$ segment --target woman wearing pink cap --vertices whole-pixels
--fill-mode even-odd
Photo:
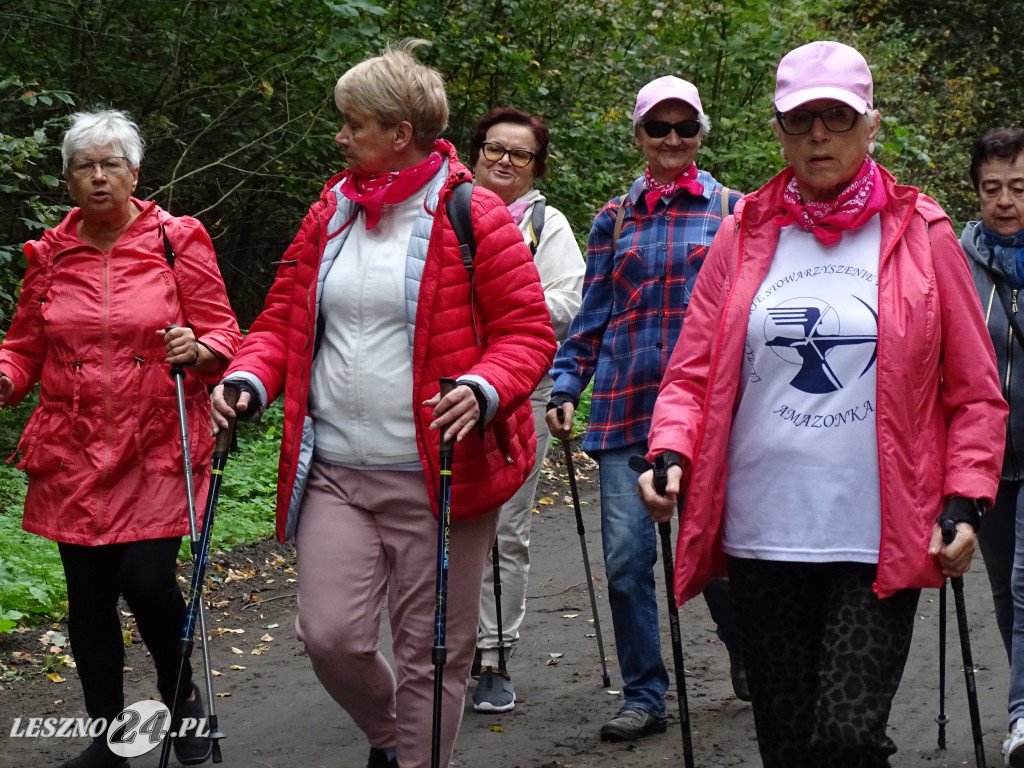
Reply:
[[[635,490],[636,472],[628,466],[629,458],[647,453],[647,434],[658,390],[680,331],[696,278],[717,230],[740,197],[696,166],[695,157],[710,126],[694,84],[666,75],[646,84],[638,93],[633,117],[634,141],[647,158],[647,167],[627,193],[608,202],[595,218],[588,240],[582,303],[556,356],[551,374],[554,381],[546,418],[550,432],[560,440],[569,437],[573,412],[588,381],[594,380],[589,422],[581,447],[599,463],[602,540],[616,650],[623,683],[621,708],[599,731],[604,740],[634,740],[667,730],[665,695],[669,682],[661,651],[654,569],[657,559],[657,535]],[[729,651],[734,690],[739,699],[749,698],[726,580],[711,582],[705,595],[720,637]]]
[[[676,561],[676,590],[682,602],[696,595],[713,575],[729,572],[747,667],[760,751],[766,768],[887,766],[896,747],[886,734],[887,719],[908,653],[919,593],[969,569],[981,510],[992,505],[999,478],[1006,412],[985,325],[967,265],[949,220],[938,205],[915,188],[901,185],[871,158],[880,115],[872,106],[872,77],[860,53],[837,42],[815,42],[788,53],[778,65],[774,128],[789,165],[761,189],[743,199],[717,235],[690,304],[683,335],[670,362],[654,412],[647,458],[670,464],[665,496],[655,493],[651,471],[640,477],[640,492],[654,520],[667,519],[684,493],[687,501]],[[954,522],[956,537],[944,545],[937,520]]]

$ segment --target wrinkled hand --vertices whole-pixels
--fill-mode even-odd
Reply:
[[[193,329],[182,326],[173,326],[166,329],[160,329],[155,332],[163,339],[165,351],[165,359],[168,364],[173,365],[191,366],[198,362],[199,352]]]
[[[680,466],[674,464],[667,469],[667,482],[664,496],[654,489],[654,470],[650,469],[642,473],[639,477],[637,487],[637,492],[644,504],[650,518],[657,523],[668,522],[677,510],[683,472]]]
[[[946,545],[943,541],[941,528],[938,524],[934,524],[932,536],[928,551],[930,555],[936,556],[941,569],[944,575],[951,578],[961,576],[969,570],[977,544],[977,539],[975,531],[972,525],[962,521],[956,525],[956,535],[953,541]]]
[[[6,406],[14,392],[15,386],[14,381],[5,375],[0,376],[0,409]]]
[[[566,440],[570,439],[573,422],[574,407],[571,402],[566,402],[557,408],[552,408],[547,411],[545,417],[545,421],[552,436],[560,440]]]
[[[432,408],[433,421],[429,425],[429,430],[444,430],[443,440],[461,442],[472,430],[480,418],[480,408],[473,390],[467,385],[459,385],[442,398],[440,392],[422,403],[423,406]]]
[[[236,418],[236,414],[243,414],[248,411],[250,404],[250,396],[248,392],[242,391],[239,395],[236,408],[232,408],[225,399],[224,394],[225,384],[218,384],[211,393],[211,412],[212,434],[217,435],[221,429],[228,429],[232,420]]]

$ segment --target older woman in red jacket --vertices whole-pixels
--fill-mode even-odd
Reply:
[[[947,217],[937,204],[912,187],[900,185],[870,157],[879,125],[869,67],[858,51],[836,42],[815,42],[788,53],[778,67],[775,130],[790,167],[743,200],[719,231],[696,286],[685,324],[656,403],[647,458],[670,465],[664,497],[655,492],[650,471],[640,477],[640,491],[653,519],[667,521],[685,491],[686,501],[676,563],[676,590],[682,601],[696,595],[711,575],[729,570],[750,686],[759,745],[765,768],[884,767],[897,749],[886,733],[888,714],[906,662],[920,589],[965,572],[970,566],[981,509],[991,507],[999,476],[1006,412],[984,321],[967,265]],[[945,546],[937,520],[955,525],[955,539]]]
[[[339,79],[334,96],[345,123],[335,140],[346,150],[347,170],[329,181],[285,255],[268,300],[224,380],[242,389],[237,406],[242,413],[255,413],[283,393],[285,417],[279,478],[278,535],[296,537],[300,582],[297,630],[322,684],[368,736],[370,768],[424,768],[431,763],[433,666],[430,652],[434,620],[439,435],[455,440],[447,613],[448,672],[443,681],[440,765],[448,765],[460,721],[475,642],[483,564],[495,535],[497,510],[524,481],[534,461],[536,440],[529,396],[551,362],[556,345],[539,278],[522,237],[501,199],[484,189],[473,189],[471,209],[477,252],[471,265],[464,264],[446,206],[455,186],[472,178],[447,141],[437,139],[448,119],[442,78],[409,55],[419,41],[412,41],[353,67]],[[387,595],[396,671],[380,649],[380,616]],[[219,386],[214,394],[215,422],[223,428],[232,413]],[[458,386],[441,398],[440,377],[456,378]]]
[[[122,680],[123,644],[117,602],[123,594],[158,670],[157,688],[170,707],[181,659],[178,645],[187,612],[176,578],[176,559],[181,539],[189,527],[174,384],[167,365],[186,366],[184,384],[199,510],[207,490],[212,449],[207,386],[217,380],[242,339],[204,226],[191,217],[172,217],[153,203],[134,199],[143,147],[137,127],[120,111],[75,114],[63,142],[64,177],[76,206],[59,225],[25,247],[28,266],[15,317],[0,350],[0,407],[20,401],[38,381],[41,400],[26,426],[19,447],[29,482],[22,527],[57,542],[67,578],[70,640],[90,717],[110,724],[124,707]],[[106,732],[61,768],[106,768],[129,764],[109,750]],[[172,731],[177,731],[182,717],[203,717],[203,708],[186,659]],[[176,756],[186,766],[205,762],[211,751],[210,739],[190,736],[175,738]]]

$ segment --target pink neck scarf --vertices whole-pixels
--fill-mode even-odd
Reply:
[[[396,204],[402,202],[427,183],[441,167],[451,146],[446,140],[437,140],[429,156],[413,166],[394,172],[364,175],[346,169],[342,180],[340,190],[345,197],[363,206],[366,214],[366,229],[370,230],[379,223],[383,206]]]
[[[695,195],[702,195],[704,190],[703,185],[697,181],[698,168],[693,162],[690,167],[677,176],[673,181],[663,184],[656,181],[652,176],[649,164],[645,172],[645,186],[649,191],[644,195],[648,211],[653,213],[654,207],[661,198],[669,196],[682,189],[686,190]]]
[[[831,201],[802,203],[797,183],[792,168],[788,169],[783,195],[783,206],[786,212],[774,219],[779,226],[786,226],[795,223],[806,231],[810,232],[824,245],[831,245],[839,241],[844,231],[857,228],[885,207],[886,195],[878,165],[870,157],[866,157],[856,177]]]
[[[525,216],[525,211],[533,204],[530,202],[514,202],[507,206],[510,213],[514,221],[517,225],[521,224]]]

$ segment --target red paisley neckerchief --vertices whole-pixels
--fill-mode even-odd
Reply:
[[[877,164],[867,155],[856,177],[831,201],[802,203],[793,170],[789,167],[783,191],[783,206],[786,212],[774,219],[779,226],[786,226],[795,223],[806,231],[811,232],[823,245],[831,245],[839,241],[844,231],[857,228],[885,207],[886,193]]]
[[[451,148],[451,143],[439,138],[434,144],[431,154],[421,162],[399,171],[366,175],[362,175],[350,170],[345,170],[340,189],[344,196],[365,208],[366,229],[370,230],[380,221],[383,205],[392,205],[402,202],[426,184],[440,169]]]
[[[703,185],[697,181],[698,168],[693,162],[690,167],[677,176],[673,181],[663,184],[654,180],[649,165],[645,172],[645,186],[649,190],[645,195],[648,212],[653,212],[655,206],[659,199],[672,195],[681,189],[685,189],[695,195],[702,195],[704,190]]]

